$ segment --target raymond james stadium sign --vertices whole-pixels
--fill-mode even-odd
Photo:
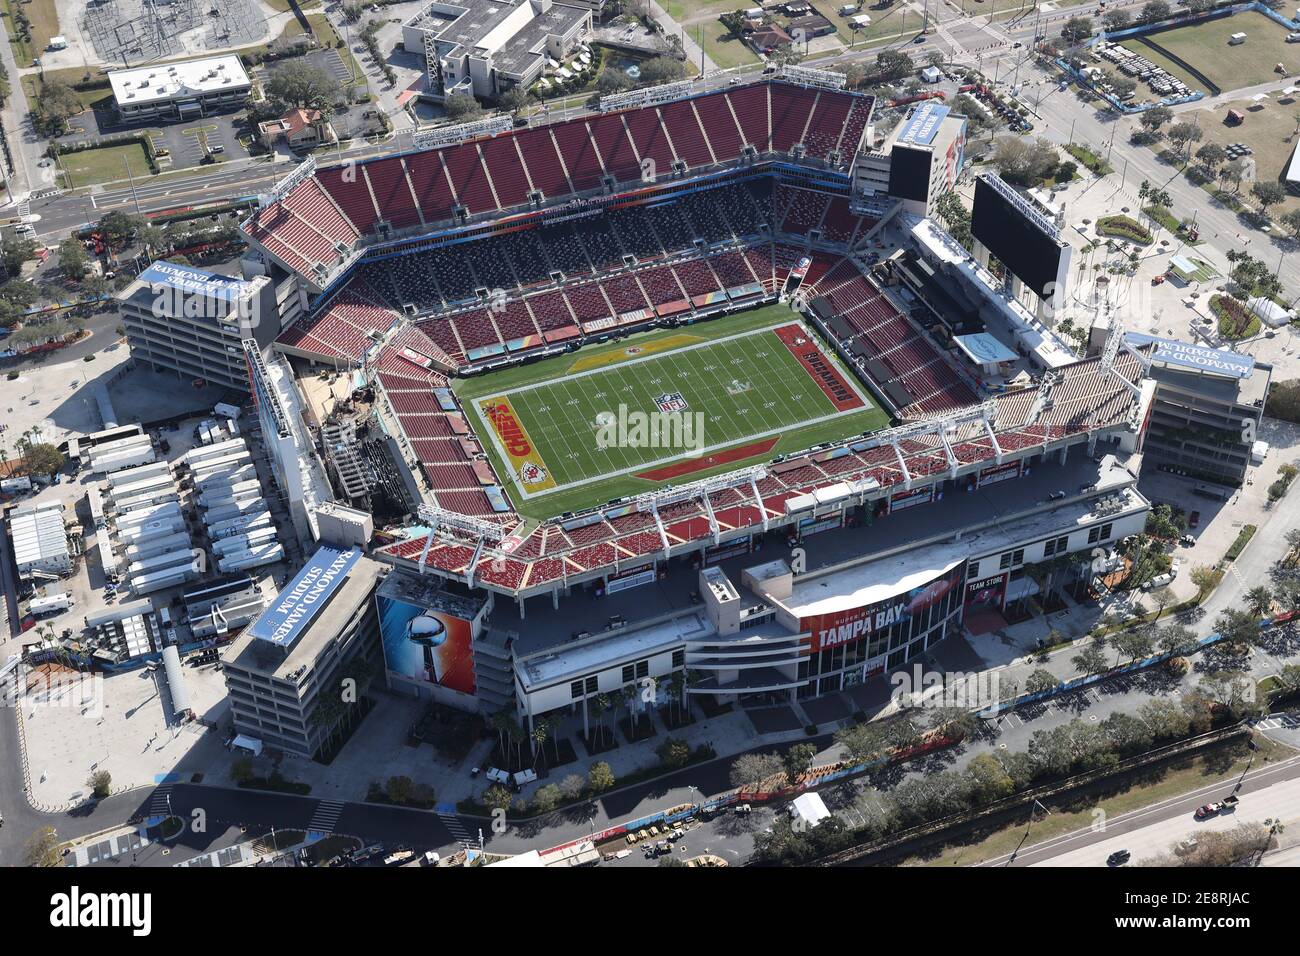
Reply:
[[[1210,372],[1241,379],[1248,378],[1253,372],[1255,361],[1253,356],[1200,345],[1135,333],[1128,333],[1127,338],[1130,344],[1137,346],[1153,342],[1155,346],[1151,356],[1152,360],[1179,367]]]
[[[344,550],[322,546],[312,557],[299,573],[281,592],[277,598],[254,622],[249,631],[255,637],[285,647],[292,644],[315,615],[323,606],[361,556],[360,550],[355,548]]]

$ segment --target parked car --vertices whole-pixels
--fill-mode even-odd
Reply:
[[[1200,516],[1200,511],[1192,511],[1188,518],[1188,527],[1194,529],[1199,526]]]
[[[1114,852],[1108,856],[1107,861],[1108,866],[1114,867],[1123,865],[1131,859],[1131,852],[1125,849]]]

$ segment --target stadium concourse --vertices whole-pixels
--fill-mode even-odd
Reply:
[[[958,474],[1006,467],[1130,428],[1133,385],[1143,369],[1133,354],[1055,369],[1053,382],[986,399],[973,378],[956,366],[869,271],[867,241],[901,208],[890,196],[854,194],[853,166],[865,153],[873,100],[822,84],[796,67],[783,77],[707,93],[657,88],[644,100],[589,116],[518,130],[501,125],[433,148],[326,170],[305,163],[244,226],[251,243],[312,291],[312,308],[282,332],[275,347],[287,355],[340,370],[361,370],[376,389],[382,421],[427,487],[429,528],[376,554],[515,597],[546,593],[793,524],[808,500],[912,499]],[[777,302],[793,304],[902,430],[855,436],[637,500],[597,502],[539,523],[517,514],[451,382],[637,331],[688,324]]]

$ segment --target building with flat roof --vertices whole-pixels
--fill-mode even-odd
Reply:
[[[53,502],[16,510],[9,518],[9,530],[14,552],[14,559],[19,577],[28,577],[35,573],[62,575],[71,570],[72,561],[61,503]]]
[[[268,345],[281,330],[270,278],[258,275],[248,279],[223,275],[192,267],[157,261],[144,270],[132,283],[115,296],[133,358],[160,371],[170,371],[186,379],[202,380],[245,392],[249,391],[248,372],[241,343],[248,337]]]
[[[893,129],[878,148],[864,153],[855,161],[854,172],[855,189],[867,195],[886,195],[902,201],[903,209],[918,216],[929,216],[934,201],[954,186],[963,166],[967,119],[936,100],[928,100],[915,107],[910,116]]]
[[[403,24],[403,41],[406,50],[425,55],[430,94],[440,99],[457,91],[491,99],[516,86],[528,87],[540,78],[548,62],[561,63],[590,35],[592,26],[592,5],[569,5],[538,0],[434,0]]]
[[[348,704],[359,704],[367,679],[380,673],[381,653],[374,594],[385,573],[383,566],[363,556],[359,549],[320,548],[230,647],[223,658],[223,669],[236,732],[261,740],[268,747],[304,757],[314,757],[327,748],[349,716]],[[356,679],[355,698],[347,701],[344,678]]]
[[[108,76],[116,108],[123,122],[165,119],[185,120],[240,108],[251,91],[250,79],[239,57],[233,53],[219,56],[169,64],[158,64],[108,72]]]
[[[1127,333],[1129,343],[1152,345],[1150,374],[1157,385],[1143,452],[1154,467],[1221,485],[1238,487],[1244,482],[1261,421],[1273,367],[1246,354],[1137,333]]]

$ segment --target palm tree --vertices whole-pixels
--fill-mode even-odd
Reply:
[[[597,725],[600,731],[600,737],[602,746],[606,741],[606,731],[605,716],[611,707],[611,702],[608,696],[604,693],[598,693],[591,703],[595,711],[597,719]]]
[[[625,685],[621,690],[622,699],[629,712],[629,728],[630,736],[634,738],[638,727],[638,715],[636,709],[636,704],[639,694],[638,684]]]
[[[1273,602],[1273,594],[1266,585],[1259,585],[1249,590],[1245,596],[1248,608],[1257,619],[1264,617],[1270,612]]]
[[[529,735],[532,746],[533,756],[533,766],[535,767],[544,745],[550,734],[550,723],[544,718],[539,718],[534,720],[532,731]]]
[[[499,747],[503,760],[507,757],[507,741],[510,727],[513,723],[513,718],[508,709],[504,708],[490,716],[491,724],[498,734]]]

